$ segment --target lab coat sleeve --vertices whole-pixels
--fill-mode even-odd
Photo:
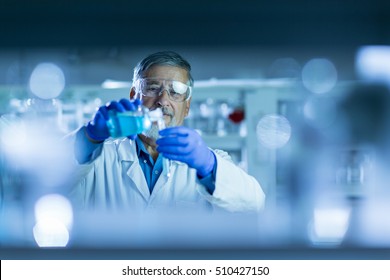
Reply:
[[[92,169],[101,162],[101,157],[103,146],[103,144],[95,145],[91,154],[89,158],[85,162],[81,163],[77,160],[76,150],[81,147],[77,147],[77,145],[83,145],[78,138],[83,132],[82,128],[81,128],[65,136],[64,139],[71,148],[73,155],[73,180],[70,182],[73,187],[70,192],[70,197],[77,201],[78,205],[83,205],[86,199],[87,194],[86,181],[87,176],[91,174]],[[96,160],[99,158],[99,161]]]
[[[263,209],[265,201],[265,195],[260,185],[255,178],[249,175],[243,170],[232,162],[231,158],[226,152],[219,150],[213,150],[216,156],[217,162],[215,189],[212,195],[210,194],[205,186],[198,184],[198,191],[213,205],[231,212],[258,212]]]
[[[95,144],[89,142],[84,134],[84,127],[82,127],[75,131],[70,133],[64,137],[64,141],[66,141],[68,145],[72,147],[71,149],[74,156],[75,164],[79,166],[86,166],[86,169],[90,169],[91,163],[102,153],[103,143]],[[80,162],[80,157],[81,159],[82,162]],[[82,154],[81,156],[77,154]]]

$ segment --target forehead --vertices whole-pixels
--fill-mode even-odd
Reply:
[[[157,65],[150,68],[144,73],[143,77],[146,78],[157,78],[171,80],[175,80],[180,81],[184,83],[187,83],[188,79],[188,74],[186,70],[182,68],[178,67],[161,65]]]

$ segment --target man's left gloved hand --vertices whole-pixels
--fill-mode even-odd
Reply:
[[[216,163],[216,159],[214,154],[207,146],[199,134],[195,130],[181,126],[176,127],[171,127],[164,129],[159,132],[161,137],[156,142],[158,146],[156,150],[166,158],[183,162],[189,166],[197,170],[197,175],[202,178],[210,174],[212,171]]]

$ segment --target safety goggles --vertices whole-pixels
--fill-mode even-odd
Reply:
[[[191,97],[192,89],[188,84],[183,83],[179,81],[162,79],[154,78],[141,78],[135,83],[136,91],[141,93],[143,96],[150,97],[154,98],[159,96],[164,90],[168,93],[168,96],[171,101],[179,102],[183,102],[187,100]]]

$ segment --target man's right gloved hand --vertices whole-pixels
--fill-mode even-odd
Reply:
[[[141,100],[137,99],[131,102],[129,99],[122,99],[118,103],[117,101],[113,101],[103,106],[99,107],[93,118],[85,127],[85,131],[89,139],[94,142],[102,142],[110,136],[108,128],[106,123],[109,119],[109,111],[112,110],[118,112],[135,111],[140,104],[141,104]]]

